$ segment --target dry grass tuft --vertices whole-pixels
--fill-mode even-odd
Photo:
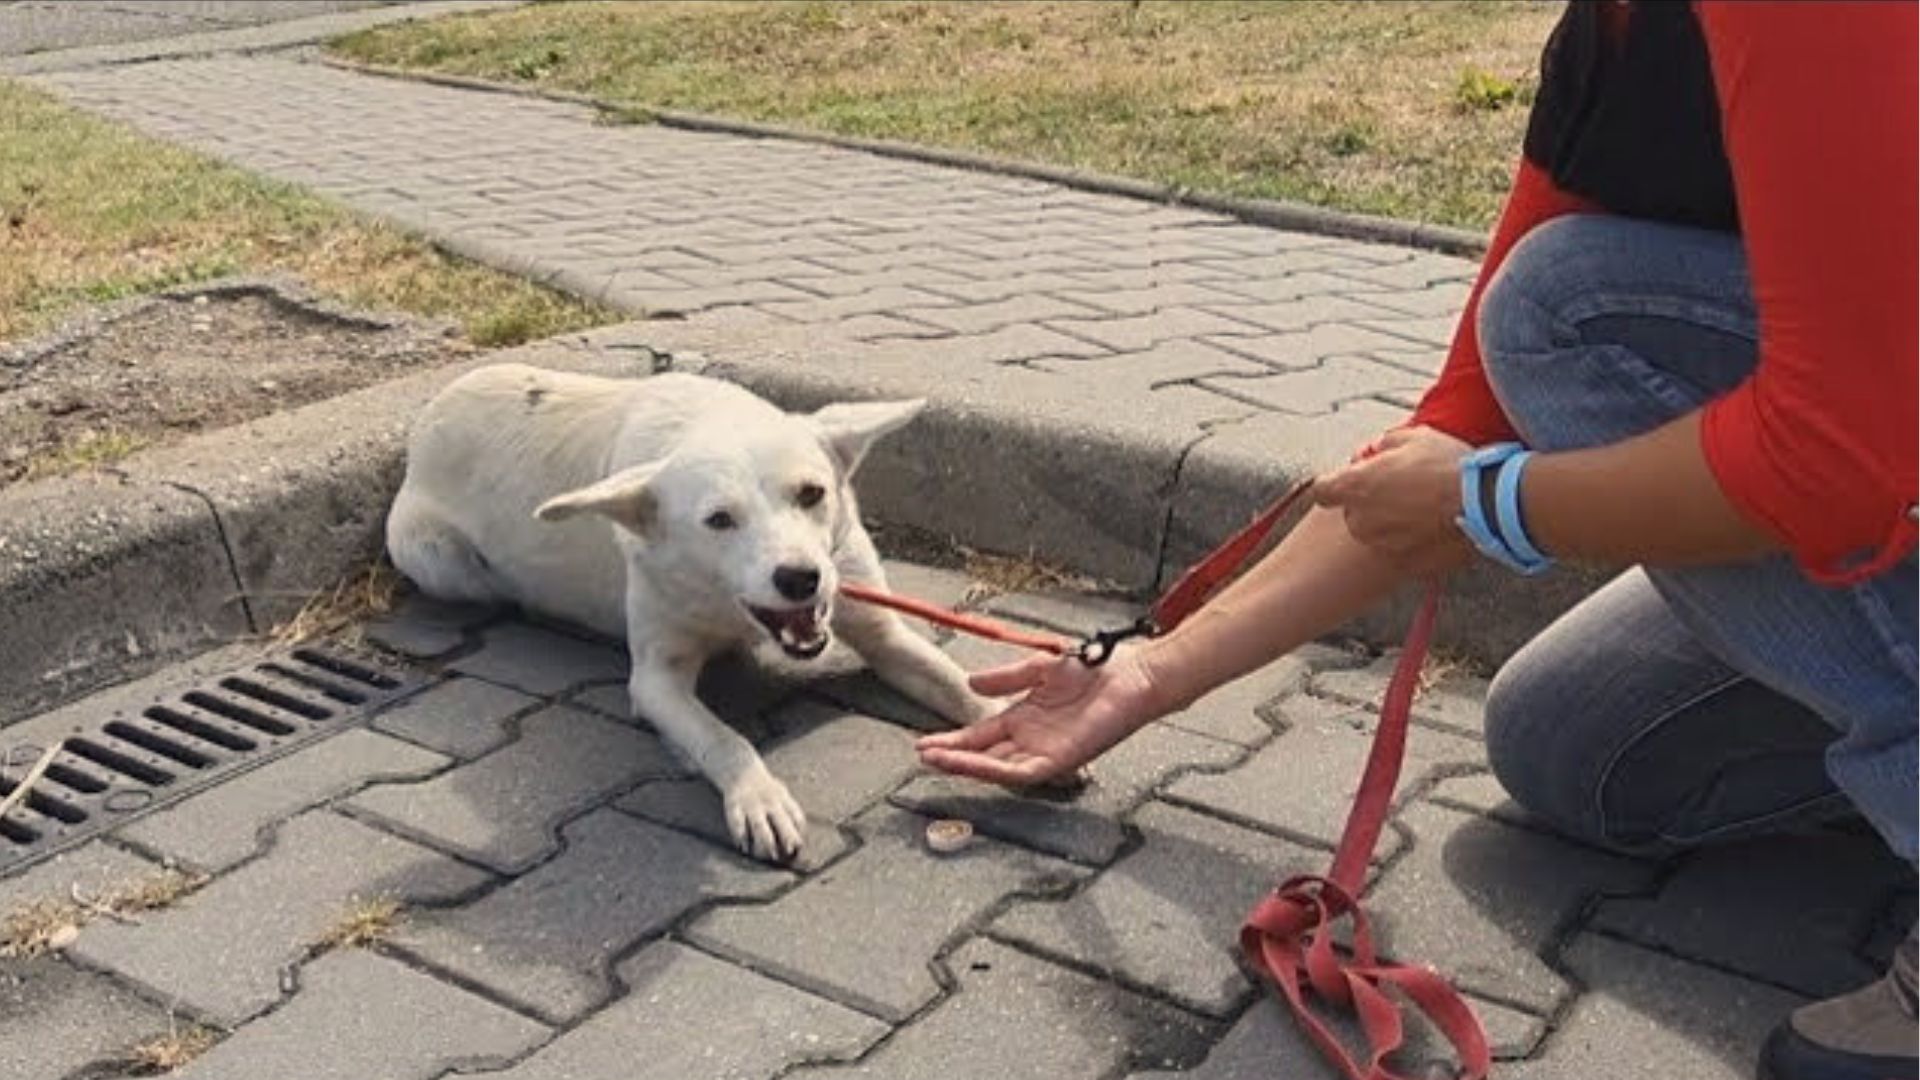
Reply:
[[[94,906],[121,917],[169,907],[210,880],[206,875],[170,869],[109,890],[103,896],[92,902]]]
[[[1416,685],[1415,698],[1425,697],[1450,679],[1476,677],[1482,673],[1478,665],[1471,660],[1435,651],[1429,653],[1422,665]]]
[[[87,896],[76,884],[65,899],[38,899],[21,905],[0,918],[0,957],[31,957],[69,944],[81,928],[98,917],[124,922],[136,922],[140,913],[167,908],[206,883],[207,876],[169,869],[139,879],[132,879],[109,888],[96,896]]]
[[[961,601],[963,605],[975,604],[998,596],[1044,590],[1089,591],[1096,585],[1092,580],[1040,562],[1032,558],[989,554],[963,549],[965,571],[971,581]]]
[[[141,1043],[126,1051],[122,1065],[138,1077],[170,1074],[183,1068],[201,1056],[218,1041],[217,1033],[197,1024],[179,1028],[170,1019],[170,1031]]]
[[[78,906],[65,901],[42,899],[26,903],[9,912],[0,921],[0,958],[31,957],[58,948],[71,941],[86,917]]]
[[[402,908],[398,901],[384,896],[370,899],[354,898],[334,925],[325,932],[313,947],[316,954],[337,949],[366,947],[385,940],[390,936],[400,921]]]
[[[383,557],[330,589],[313,597],[292,618],[269,631],[268,638],[279,645],[289,645],[335,634],[372,618],[392,611],[403,586],[403,579]]]

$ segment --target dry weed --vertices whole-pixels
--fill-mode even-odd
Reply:
[[[366,947],[387,939],[400,921],[402,909],[398,901],[384,896],[370,899],[354,898],[340,917],[319,939],[313,948],[316,954],[337,949]]]
[[[218,1041],[218,1036],[211,1029],[195,1024],[180,1029],[169,1016],[169,1033],[143,1041],[126,1052],[123,1063],[135,1076],[165,1075],[178,1071],[201,1056]]]
[[[384,557],[326,591],[312,597],[292,618],[269,631],[269,639],[280,645],[291,645],[331,635],[393,610],[404,581]]]

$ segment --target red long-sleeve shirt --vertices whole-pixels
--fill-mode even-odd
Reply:
[[[1811,575],[1828,580],[1853,579],[1882,569],[1914,548],[1916,531],[1910,512],[1920,488],[1916,465],[1916,375],[1920,368],[1920,110],[1915,57],[1920,8],[1909,3],[1702,2],[1695,6],[1707,48],[1759,321],[1759,363],[1747,381],[1703,409],[1701,444],[1712,474],[1736,509],[1780,540]],[[1475,331],[1480,292],[1515,243],[1533,227],[1560,214],[1604,210],[1558,189],[1538,164],[1523,159],[1441,374],[1413,418],[1477,445],[1516,437],[1484,378]]]

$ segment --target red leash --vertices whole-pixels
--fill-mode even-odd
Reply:
[[[1461,1064],[1457,1080],[1484,1080],[1492,1064],[1483,1026],[1462,997],[1434,969],[1380,961],[1369,921],[1358,902],[1369,863],[1387,819],[1403,760],[1412,703],[1437,616],[1438,589],[1429,588],[1413,621],[1381,705],[1379,721],[1361,783],[1327,875],[1290,877],[1256,905],[1241,930],[1241,946],[1250,963],[1271,983],[1324,1055],[1349,1080],[1414,1080],[1387,1068],[1385,1060],[1404,1043],[1404,1025],[1398,1004],[1386,992],[1390,987],[1412,1002],[1453,1046]],[[848,598],[883,605],[966,633],[1100,664],[1122,639],[1166,633],[1199,608],[1249,560],[1313,482],[1302,481],[1178,579],[1152,608],[1152,615],[1125,629],[1097,632],[1080,643],[1018,630],[990,620],[852,583],[840,587]],[[1371,1050],[1363,1063],[1351,1055],[1325,1020],[1307,1002],[1308,988],[1325,1003],[1355,1013]],[[1332,927],[1342,917],[1352,918],[1351,953],[1338,951]]]

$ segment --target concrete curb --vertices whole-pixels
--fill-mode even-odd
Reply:
[[[405,431],[413,415],[445,383],[477,365],[513,359],[555,368],[610,374],[650,373],[650,356],[535,344],[432,369],[292,410],[135,454],[109,470],[16,485],[0,491],[0,726],[79,692],[140,674],[233,637],[266,632],[378,554],[386,507],[402,475]],[[269,278],[178,290],[174,294],[277,287]],[[388,325],[383,319],[302,303],[329,315]],[[113,310],[118,318],[157,301],[145,298]],[[281,296],[299,303],[302,293],[281,288]],[[433,324],[408,320],[408,326],[427,331]],[[71,340],[71,328],[51,340]]]
[[[0,726],[88,689],[129,678],[232,637],[264,632],[380,553],[386,509],[403,473],[405,433],[416,412],[449,381],[480,365],[516,361],[562,370],[633,377],[672,368],[731,380],[795,411],[839,400],[925,396],[930,405],[910,430],[875,449],[858,482],[867,519],[987,550],[1028,555],[1111,583],[1120,591],[1144,597],[1296,479],[1335,463],[1383,418],[1335,413],[1310,421],[1267,413],[1192,431],[1038,390],[1042,380],[1011,394],[991,381],[959,380],[909,364],[877,364],[870,350],[755,326],[750,336],[720,319],[624,323],[448,365],[133,456],[110,472],[18,485],[0,495]],[[1598,582],[1593,575],[1568,573],[1519,591],[1493,568],[1480,568],[1455,580],[1440,635],[1447,650],[1481,664],[1495,664]],[[1409,600],[1349,628],[1368,640],[1390,644],[1403,632]]]
[[[20,76],[56,71],[225,54],[242,54],[274,50],[321,41],[374,26],[456,14],[498,10],[519,6],[527,0],[421,0],[391,7],[329,13],[271,23],[144,41],[63,49],[0,59],[0,76]]]
[[[893,140],[861,138],[695,112],[624,105],[587,94],[522,86],[495,80],[417,71],[320,55],[320,64],[359,74],[477,91],[575,104],[615,116],[629,116],[670,128],[810,143],[979,172],[1039,180],[1079,190],[1219,213],[1249,223],[1320,235],[1429,250],[1452,255],[1478,258],[1486,251],[1486,236],[1469,230],[1324,208],[1300,202],[1219,195],[1087,170],[1055,166]]]

